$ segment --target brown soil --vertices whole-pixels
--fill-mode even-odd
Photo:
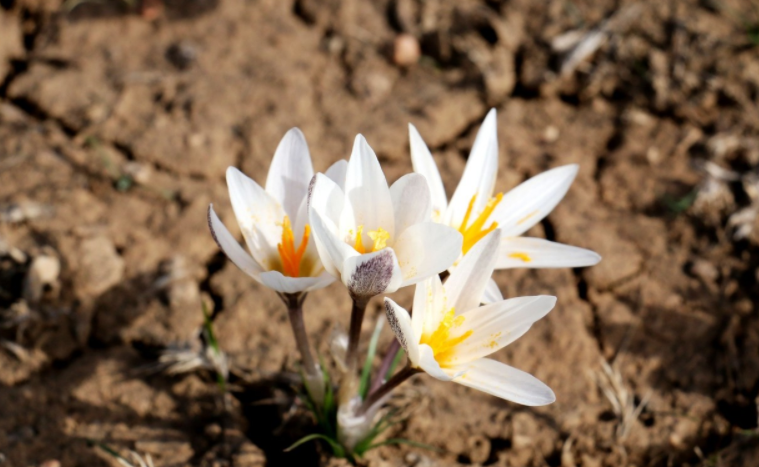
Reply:
[[[158,465],[319,465],[331,462],[314,444],[285,455],[281,450],[309,430],[290,388],[295,354],[283,307],[274,293],[253,283],[222,256],[207,231],[205,211],[211,201],[228,225],[235,225],[222,173],[233,164],[263,183],[276,144],[289,127],[302,128],[319,171],[348,154],[355,133],[363,133],[380,157],[391,181],[410,170],[406,124],[413,121],[434,151],[449,190],[454,188],[480,122],[491,105],[497,107],[501,158],[498,188],[505,190],[550,167],[575,162],[582,168],[566,199],[532,234],[597,250],[605,259],[589,270],[500,271],[496,277],[507,296],[547,293],[560,297],[557,309],[498,357],[545,380],[557,392],[557,403],[537,410],[519,406],[455,385],[417,376],[399,396],[411,415],[393,434],[440,448],[440,453],[409,447],[383,447],[368,456],[372,466],[584,466],[759,465],[756,400],[759,390],[759,222],[753,217],[739,226],[730,215],[759,204],[755,175],[759,161],[759,12],[743,1],[565,1],[171,0],[143,2],[142,8],[112,0],[82,4],[66,13],[59,0],[0,0],[0,343],[0,459],[10,466],[106,466],[115,460],[87,442],[96,439],[124,453],[128,449],[151,454]],[[225,409],[212,378],[203,372],[181,377],[143,372],[163,346],[194,340],[201,322],[200,297],[214,303],[216,329],[231,360],[233,392]],[[333,321],[347,326],[347,295],[337,284],[308,298],[306,324],[325,355]],[[568,73],[559,74],[563,57],[551,50],[551,40],[570,30],[591,30],[607,19],[611,34],[599,50]],[[611,364],[628,394],[627,408],[648,401],[643,410],[622,422],[598,384],[603,362]],[[423,56],[417,66],[402,68],[393,64],[393,42],[400,32],[419,38]],[[717,166],[742,176],[725,181],[703,169]],[[369,317],[382,317],[377,300]]]

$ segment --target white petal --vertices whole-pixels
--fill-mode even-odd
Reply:
[[[491,215],[490,219],[496,221],[503,232],[503,236],[511,237],[520,235],[545,218],[563,198],[571,185],[578,171],[578,165],[572,164],[549,170],[529,179],[505,194],[503,198]]]
[[[451,331],[452,337],[456,337],[470,331],[470,335],[455,347],[453,357],[452,364],[461,365],[479,359],[499,350],[513,342],[529,330],[533,323],[545,316],[555,306],[556,298],[551,296],[534,296],[509,299],[469,310],[463,314],[464,320],[462,324]]]
[[[208,222],[211,233],[218,246],[222,249],[229,259],[240,269],[252,277],[258,279],[259,275],[263,271],[261,267],[239,244],[218,217],[211,204],[208,210]]]
[[[291,220],[295,217],[302,201],[306,196],[309,183],[313,175],[313,170],[309,150],[303,133],[297,128],[292,128],[285,135],[280,142],[275,152],[266,182],[266,191],[278,200]]]
[[[367,233],[381,228],[387,231],[393,237],[395,233],[393,207],[389,189],[377,157],[362,135],[357,135],[347,168],[345,188],[345,195],[353,210],[353,216],[345,226],[342,218],[340,224],[341,231],[354,228],[362,225],[366,243],[370,241]],[[343,216],[350,215],[349,210],[343,209]]]
[[[428,374],[439,380],[446,381],[450,381],[461,372],[459,371],[455,374],[451,374],[440,367],[439,363],[435,360],[433,351],[431,347],[425,344],[419,345],[419,361],[418,366]]]
[[[601,259],[600,255],[590,250],[549,241],[544,239],[527,237],[504,237],[501,242],[496,269],[517,268],[570,268],[590,266],[597,264]]]
[[[505,300],[496,282],[491,278],[488,282],[486,286],[485,290],[481,299],[481,303],[488,304],[497,302]]]
[[[315,277],[323,272],[323,267],[319,257],[318,251],[312,233],[307,240],[307,245],[302,258],[302,264],[311,264],[311,269],[307,270],[303,269],[301,272],[303,276]],[[293,231],[295,238],[295,249],[300,247],[306,225],[310,223],[308,212],[308,199],[304,198],[299,209],[297,217],[293,222]]]
[[[390,192],[395,215],[395,233],[398,237],[411,225],[422,222],[430,221],[432,217],[431,210],[430,193],[425,178],[421,175],[413,173],[405,175],[396,181],[390,188]]]
[[[497,361],[489,359],[481,359],[461,367],[466,372],[454,380],[454,382],[479,390],[503,399],[529,406],[538,406],[550,404],[555,401],[555,395],[549,387],[533,376],[527,373]]]
[[[260,276],[260,282],[264,285],[278,292],[290,294],[314,290],[325,287],[333,282],[335,278],[326,272],[317,277],[288,277],[277,271],[264,272]]]
[[[462,222],[472,197],[477,196],[472,212],[476,216],[486,205],[493,193],[498,167],[498,149],[496,115],[496,109],[491,109],[478,132],[463,174],[458,186],[451,199],[446,218],[446,222],[450,225],[458,228]]]
[[[357,255],[356,251],[341,240],[336,234],[336,228],[331,220],[323,218],[318,211],[312,208],[310,211],[310,222],[312,235],[323,266],[331,274],[340,278],[342,269],[345,259],[352,255]]]
[[[444,215],[447,209],[447,198],[442,180],[433,157],[416,128],[409,123],[410,148],[413,171],[425,177],[431,195],[432,209],[439,219]]]
[[[266,269],[270,269],[265,262],[265,258],[278,257],[276,245],[281,241],[282,223],[285,213],[280,204],[269,194],[254,181],[235,168],[230,166],[226,173],[227,182],[232,206],[250,251],[253,255]]]
[[[393,244],[403,275],[403,286],[414,284],[434,274],[438,274],[447,269],[459,258],[463,239],[462,235],[456,230],[448,226],[431,222],[425,222],[412,225],[407,228]]]
[[[456,314],[460,314],[479,305],[488,282],[492,275],[497,257],[497,253],[500,241],[500,233],[497,228],[475,244],[453,269],[450,276],[446,281],[444,286],[448,296],[448,306],[456,308]]]
[[[347,169],[347,160],[341,159],[333,164],[326,170],[325,175],[335,182],[340,188],[344,190],[345,185],[345,181]]]
[[[317,211],[323,218],[328,219],[336,226],[339,224],[341,212],[345,203],[345,198],[343,190],[331,179],[323,174],[319,173],[314,176],[311,182],[309,189],[309,208]]]
[[[430,336],[440,325],[445,315],[448,310],[446,293],[442,283],[438,275],[434,275],[418,284],[414,295],[412,321],[415,329],[420,336]]]
[[[419,345],[418,347],[419,336],[414,333],[409,314],[406,310],[398,305],[392,299],[384,298],[387,319],[390,326],[399,342],[405,351],[411,363],[416,366],[419,361]]]
[[[358,297],[371,297],[384,293],[391,293],[395,291],[401,286],[402,274],[395,253],[392,248],[384,248],[378,251],[361,255],[355,254],[345,259],[343,265],[341,278],[351,294]]]

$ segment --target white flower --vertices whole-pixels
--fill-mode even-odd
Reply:
[[[547,314],[555,306],[556,298],[549,296],[520,297],[480,306],[481,298],[497,260],[500,233],[496,231],[488,234],[467,253],[443,285],[436,275],[417,285],[413,305],[413,316],[387,297],[385,301],[388,320],[397,338],[407,353],[411,365],[443,381],[453,381],[520,404],[535,406],[552,403],[556,399],[551,389],[531,375],[495,360],[483,358],[511,343],[527,332],[533,323]]]
[[[521,267],[534,268],[582,267],[597,264],[601,258],[597,253],[585,249],[553,242],[544,239],[519,236],[544,219],[563,198],[577,174],[578,166],[574,164],[558,167],[531,178],[505,194],[499,193],[493,196],[498,166],[498,147],[495,108],[488,113],[477,135],[461,179],[449,203],[437,168],[431,153],[414,126],[409,123],[411,156],[414,172],[424,175],[430,188],[434,220],[458,229],[464,237],[462,255],[466,253],[488,233],[497,228],[501,230],[502,240],[495,268],[500,269]],[[494,283],[488,286],[488,294],[493,301],[500,296]]]
[[[210,229],[218,245],[235,265],[261,283],[281,293],[292,294],[309,291],[329,285],[335,279],[324,270],[313,241],[308,221],[307,198],[308,189],[313,173],[309,150],[302,132],[294,127],[286,133],[277,148],[267,177],[265,190],[234,167],[229,168],[226,175],[232,206],[250,253],[245,252],[214,212],[213,205],[209,206],[208,219]],[[341,184],[344,177],[345,161],[339,161],[326,172]]]
[[[317,249],[326,270],[342,280],[354,297],[369,297],[382,293],[389,293],[447,269],[459,257],[463,237],[454,229],[431,221],[431,207],[429,191],[424,177],[417,174],[407,174],[389,188],[376,156],[362,135],[357,135],[347,167],[344,188],[322,174],[316,174],[310,204],[310,220]]]

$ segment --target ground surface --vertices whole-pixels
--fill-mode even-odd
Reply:
[[[450,191],[455,187],[479,124],[490,107],[497,107],[501,165],[496,188],[503,191],[550,167],[578,162],[582,169],[565,200],[532,234],[597,250],[605,261],[587,270],[503,271],[496,276],[506,296],[546,293],[560,297],[555,311],[497,357],[538,376],[556,390],[558,403],[541,409],[520,407],[462,387],[417,376],[402,394],[411,415],[395,434],[440,448],[439,453],[406,447],[380,448],[368,460],[374,466],[410,465],[581,466],[759,465],[756,437],[759,382],[759,241],[757,168],[759,161],[759,13],[750,2],[509,1],[166,0],[132,8],[115,0],[63,8],[59,0],[0,0],[0,343],[0,459],[11,466],[101,466],[115,462],[86,440],[151,454],[158,465],[319,465],[331,462],[312,445],[287,455],[281,451],[308,428],[288,389],[295,353],[283,308],[275,294],[253,283],[220,255],[206,228],[205,211],[211,201],[230,226],[234,223],[222,174],[234,164],[262,183],[278,139],[293,125],[304,130],[318,171],[348,154],[355,133],[362,132],[381,158],[390,181],[410,170],[406,124],[412,121],[432,148]],[[215,305],[217,331],[237,377],[225,410],[212,379],[203,373],[177,377],[143,371],[161,346],[192,341],[201,322],[200,297]],[[307,299],[307,326],[325,355],[333,321],[347,326],[346,293],[336,285]],[[554,39],[570,31],[585,33],[599,27],[609,35],[597,51],[577,64],[551,47]],[[393,62],[393,40],[403,31],[421,40],[423,56],[418,65],[404,68]],[[618,383],[622,416],[604,393],[604,361]],[[381,307],[375,302],[364,330],[369,333]],[[410,290],[395,298],[408,301]]]

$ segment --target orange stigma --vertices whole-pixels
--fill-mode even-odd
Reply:
[[[490,199],[483,210],[470,225],[468,225],[477,195],[475,194],[470,201],[463,220],[458,230],[464,236],[462,250],[465,254],[481,239],[496,228],[499,224],[493,221],[488,228],[484,228],[484,226],[490,216],[503,197],[503,193],[498,193],[495,197]]]
[[[307,246],[310,234],[310,226],[305,224],[304,232],[299,246],[297,250],[295,249],[294,236],[292,229],[291,223],[288,216],[285,216],[282,225],[283,226],[281,241],[278,245],[278,249],[282,264],[282,272],[289,277],[300,277],[300,268],[302,258]]]

